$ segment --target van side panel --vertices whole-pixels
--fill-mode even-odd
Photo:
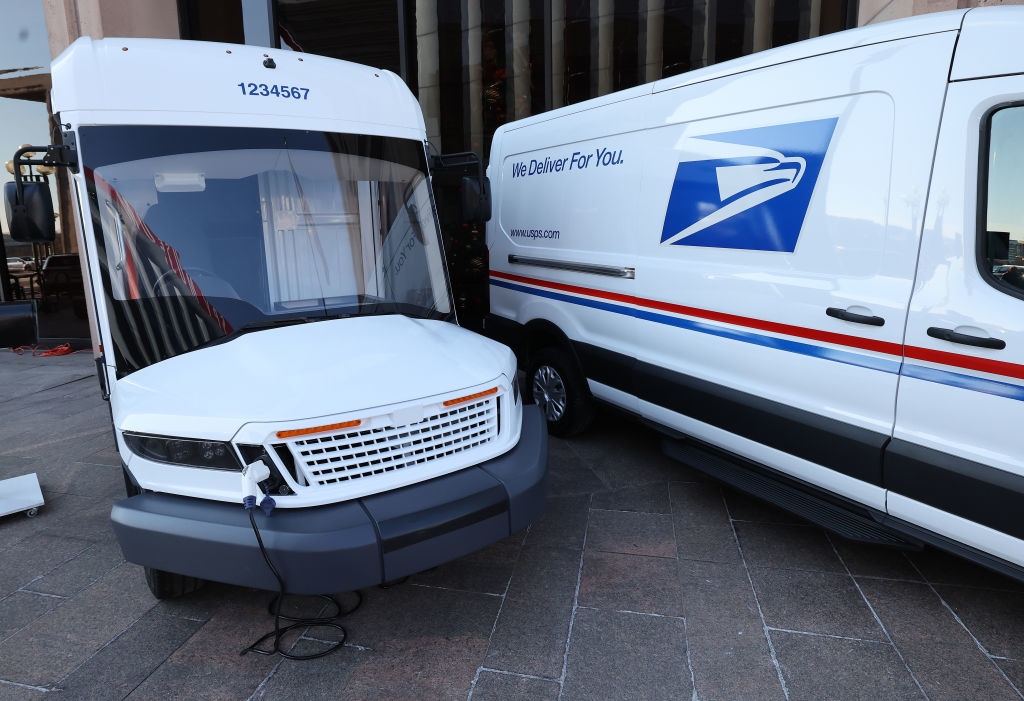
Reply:
[[[912,286],[925,194],[956,32],[947,32],[847,50],[665,91],[505,131],[491,168],[501,163],[498,226],[491,229],[492,313],[522,323],[541,317],[555,322],[573,341],[595,394],[622,406],[624,394],[636,400],[628,407],[682,431],[664,412],[684,418],[686,433],[789,473],[798,468],[801,478],[885,509],[880,457],[892,429],[906,310]],[[536,268],[524,273],[507,263],[507,253],[542,250],[544,255],[612,266],[635,260],[635,279]],[[600,170],[529,175],[547,159],[601,146],[622,153],[623,164]],[[509,231],[527,221],[555,221],[572,236],[522,242]],[[829,308],[883,322],[873,326],[830,316]],[[523,159],[537,159],[521,176]]]

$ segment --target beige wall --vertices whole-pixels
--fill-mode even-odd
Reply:
[[[89,36],[93,38],[116,37],[180,38],[178,21],[177,4],[175,0],[43,0],[51,54],[54,58],[79,36]]]
[[[859,0],[858,25],[872,24],[889,20],[936,12],[966,8],[999,5],[1024,4],[1024,0]]]

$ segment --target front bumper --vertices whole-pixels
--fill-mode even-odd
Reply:
[[[544,509],[547,466],[547,425],[538,407],[526,406],[523,412],[521,438],[513,450],[489,461],[428,481],[342,503],[299,509],[278,509],[268,517],[257,509],[256,520],[270,558],[281,573],[289,593],[310,594],[349,591],[393,580],[458,558],[527,527]],[[247,513],[241,505],[147,492],[115,503],[111,515],[115,534],[128,561],[162,570],[232,584],[275,590],[278,585],[261,556]]]

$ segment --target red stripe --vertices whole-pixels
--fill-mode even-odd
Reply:
[[[1024,379],[1024,365],[1017,364],[973,356],[964,355],[943,351],[911,346],[906,346],[906,357],[925,361],[933,363],[953,366],[977,371],[1020,379]]]
[[[492,271],[491,276],[596,297],[699,318],[803,338],[898,356],[902,355],[902,344],[874,340],[784,324],[642,298],[638,297],[540,280],[496,271]]]
[[[874,340],[745,317],[626,295],[531,278],[502,272],[491,271],[493,277],[565,291],[705,319],[844,346],[858,348],[917,360],[1020,379],[1024,379],[1024,365],[931,349]]]

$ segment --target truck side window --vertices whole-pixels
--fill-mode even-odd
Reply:
[[[998,109],[989,115],[986,130],[988,144],[987,153],[983,152],[982,190],[985,200],[985,207],[980,218],[979,237],[980,267],[996,287],[1016,296],[1024,297],[1024,105]]]

